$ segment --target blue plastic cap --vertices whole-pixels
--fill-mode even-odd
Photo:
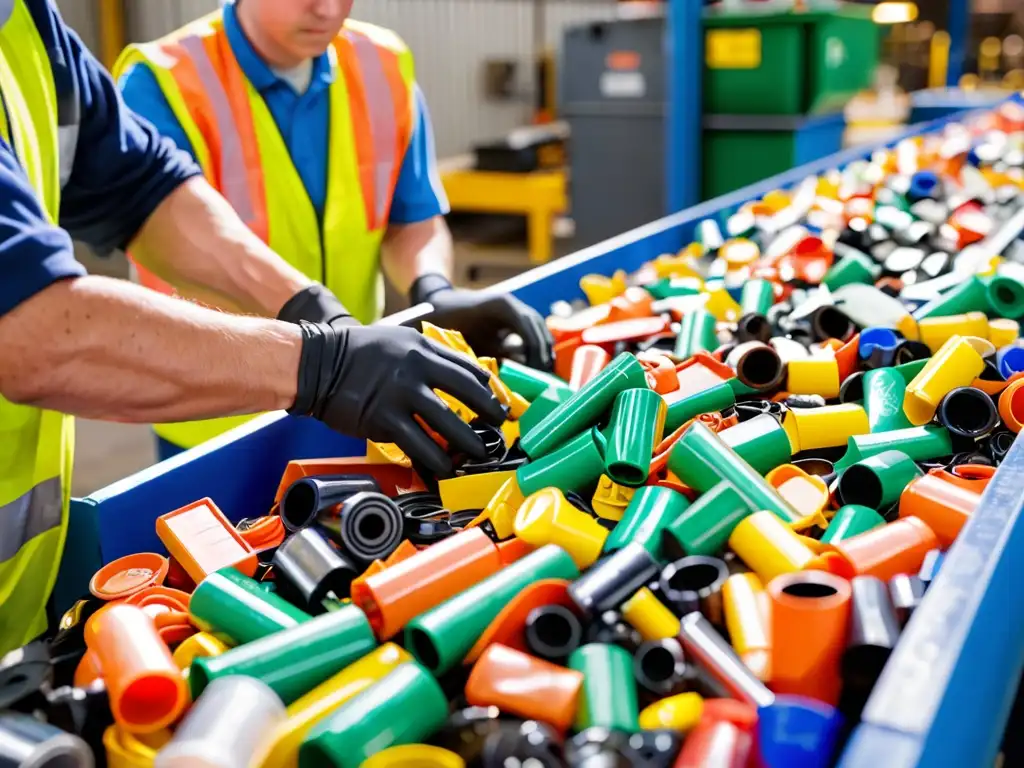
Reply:
[[[861,359],[868,359],[876,347],[880,347],[884,349],[891,349],[896,347],[902,339],[894,330],[882,327],[874,327],[861,330],[858,346],[858,354]]]
[[[938,175],[931,171],[919,171],[911,177],[910,184],[907,197],[914,201],[933,197],[938,193],[940,182]]]
[[[1000,374],[1009,379],[1013,374],[1024,370],[1024,348],[1014,345],[1009,345],[998,350],[997,355],[997,363]]]
[[[762,768],[827,768],[831,766],[844,718],[836,709],[822,702],[799,696],[777,695],[774,704],[759,708],[758,739]]]

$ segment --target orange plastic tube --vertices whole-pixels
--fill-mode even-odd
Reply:
[[[560,731],[565,731],[574,722],[579,694],[583,681],[583,673],[556,665],[499,644],[492,644],[480,657],[472,669],[465,687],[467,702],[474,706],[496,706],[503,711],[528,719],[538,720],[549,724]]]
[[[790,694],[806,696],[834,705],[838,702],[841,687],[840,662],[845,646],[850,613],[852,591],[848,581],[829,573],[807,571],[779,576],[767,586],[771,602],[771,636],[772,652],[771,689],[778,694]]]
[[[177,562],[182,566],[192,580],[198,584],[210,574],[225,567],[234,567],[247,576],[253,576],[258,565],[257,557],[253,550],[235,529],[211,499],[205,498],[159,517],[156,522],[157,535]]]
[[[981,494],[954,482],[950,482],[947,478],[958,479],[945,470],[933,470],[911,482],[900,496],[899,513],[901,518],[912,517],[920,519],[933,530],[943,549],[949,548],[980,502]]]
[[[584,344],[575,349],[572,356],[571,369],[571,375],[568,386],[577,392],[581,387],[592,379],[607,365],[611,358],[608,352],[600,346],[588,344]]]
[[[86,625],[85,636],[88,647],[97,654],[107,689],[112,713],[116,722],[130,733],[151,733],[169,726],[178,719],[188,705],[189,699],[185,682],[167,647],[161,640],[153,621],[138,607],[123,604],[112,606],[92,617]]]
[[[729,721],[721,720],[702,721],[688,735],[682,749],[672,768],[747,768],[753,747],[753,736]]]
[[[827,552],[819,558],[827,570],[848,579],[858,576],[867,575],[887,580],[899,574],[914,574],[918,572],[928,551],[939,547],[939,540],[934,531],[923,521],[917,517],[909,516],[829,546]]]
[[[1020,433],[1024,423],[1024,378],[1019,378],[1003,390],[999,397],[998,406],[999,413],[1006,427],[1014,433]]]
[[[275,497],[275,504],[279,503],[284,494],[296,480],[309,476],[355,474],[370,475],[376,480],[383,494],[392,497],[403,493],[427,490],[420,478],[412,469],[391,463],[372,463],[364,457],[347,457],[331,459],[296,460],[289,462],[285,469]]]

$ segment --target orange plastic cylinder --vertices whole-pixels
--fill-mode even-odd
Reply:
[[[999,397],[998,406],[999,413],[1006,427],[1014,433],[1020,433],[1024,424],[1024,378],[1019,378],[1004,389]]]
[[[810,697],[834,706],[838,701],[841,687],[840,662],[845,646],[850,613],[852,591],[849,582],[830,573],[807,571],[781,575],[767,585],[771,604],[771,628],[772,660],[770,688],[778,694],[791,694]]]
[[[575,721],[579,693],[583,682],[583,673],[545,661],[500,644],[491,644],[474,665],[466,684],[465,692],[468,703],[474,706],[496,706],[504,712],[547,723],[563,732]]]
[[[695,729],[690,732],[672,768],[746,768],[753,749],[753,738],[751,734],[732,723],[724,720],[710,721],[702,721]]]
[[[900,518],[913,517],[918,518],[930,527],[937,537],[943,549],[948,548],[955,540],[980,501],[981,495],[957,483],[947,481],[945,476],[954,477],[943,470],[934,470],[911,482],[901,495],[899,507]]]
[[[939,540],[934,531],[923,521],[917,517],[909,516],[829,546],[827,552],[820,557],[827,570],[848,579],[858,576],[869,575],[886,581],[899,574],[913,574],[918,572],[928,551],[939,547]]]
[[[112,713],[116,722],[127,731],[137,733],[151,733],[167,727],[176,721],[187,707],[189,700],[185,682],[167,647],[161,640],[153,621],[138,607],[122,604],[112,606],[94,616],[86,625],[85,636],[88,647],[97,654],[107,689]]]
[[[581,387],[592,379],[607,365],[611,358],[608,352],[602,347],[591,344],[584,344],[575,349],[572,356],[571,369],[569,387],[577,392]]]

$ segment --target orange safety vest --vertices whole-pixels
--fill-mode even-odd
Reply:
[[[278,254],[306,275],[327,285],[359,320],[367,324],[379,318],[383,309],[383,285],[380,274],[379,254],[400,169],[413,132],[415,65],[410,51],[392,31],[349,19],[327,52],[336,75],[329,89],[330,121],[327,195],[322,225],[266,104],[246,77],[235,58],[224,29],[222,11],[216,11],[155,42],[129,46],[114,66],[118,78],[136,64],[150,68],[191,144],[205,177],[232,205],[245,223]],[[175,444],[190,448],[252,418],[250,416],[156,426],[157,433]],[[139,266],[142,284],[170,293],[171,288]]]

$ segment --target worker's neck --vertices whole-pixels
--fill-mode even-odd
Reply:
[[[298,67],[304,63],[307,59],[295,56],[286,50],[277,45],[263,33],[248,12],[249,4],[243,2],[236,5],[236,12],[239,23],[244,34],[258,55],[272,68],[278,70],[290,70]]]

